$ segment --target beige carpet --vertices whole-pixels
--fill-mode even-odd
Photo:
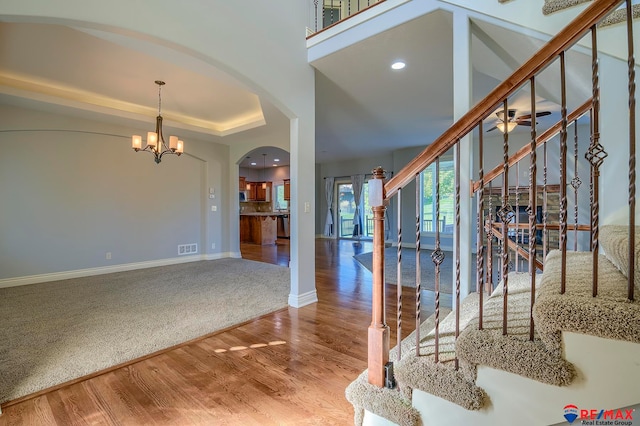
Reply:
[[[197,262],[17,287],[0,289],[0,393],[0,402],[5,402],[216,331],[286,307],[290,285],[289,268],[239,259],[223,259]]]

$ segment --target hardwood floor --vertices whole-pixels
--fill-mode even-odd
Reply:
[[[351,257],[355,254],[372,250],[372,243],[317,239],[316,244],[316,268],[318,303],[298,309],[290,308],[267,315],[256,320],[111,371],[28,399],[3,405],[0,425],[211,425],[353,425],[353,409],[344,396],[344,388],[366,368],[367,328],[371,320],[371,274]],[[267,246],[242,246],[243,257],[279,264],[288,264],[288,245]],[[395,343],[394,291],[390,287],[388,312],[392,347]],[[415,317],[412,313],[413,294],[404,294],[406,310],[403,321],[410,326]]]

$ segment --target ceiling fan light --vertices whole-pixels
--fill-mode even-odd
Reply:
[[[514,130],[517,125],[517,123],[515,122],[508,122],[506,127],[506,131],[511,132]],[[495,126],[502,132],[505,133],[505,123],[501,122],[503,123],[499,123]]]

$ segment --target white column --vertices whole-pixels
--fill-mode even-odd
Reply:
[[[291,195],[290,251],[291,255],[290,265],[291,271],[291,291],[289,297],[289,305],[298,308],[318,301],[315,285],[315,150],[314,123],[313,118],[308,117],[304,120],[291,119],[290,124],[291,149],[290,153]]]
[[[460,142],[456,149],[460,149],[460,164],[455,166],[460,166],[460,260],[461,282],[461,300],[468,295],[472,288],[471,273],[473,260],[471,255],[475,246],[473,236],[475,229],[473,225],[472,214],[473,208],[470,196],[470,181],[472,174],[472,137],[466,135]],[[453,14],[453,115],[454,122],[468,112],[472,105],[471,92],[472,76],[471,53],[471,27],[469,18],[466,12],[456,10]],[[452,288],[455,288],[455,269],[453,276],[454,283]],[[454,246],[454,260],[456,255]]]

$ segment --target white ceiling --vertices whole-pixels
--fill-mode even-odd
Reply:
[[[166,129],[178,129],[188,145],[188,135],[229,145],[246,134],[253,137],[274,132],[288,132],[288,121],[277,109],[246,89],[232,78],[211,66],[162,47],[112,34],[54,25],[11,23],[0,23],[0,102],[72,114],[121,124],[146,123],[152,127],[158,106],[157,79],[167,81],[162,90],[162,112]],[[383,154],[399,148],[426,145],[452,124],[452,20],[449,13],[438,11],[389,30],[320,59],[312,64],[316,69],[316,163]],[[473,96],[476,101],[486,94],[517,65],[527,59],[542,43],[523,35],[489,24],[475,22],[474,27],[480,31],[472,40]],[[266,148],[247,155],[260,157],[263,152],[279,157],[283,166],[289,163],[288,152]],[[523,93],[512,101],[520,116],[528,111],[528,97]],[[540,108],[558,111],[556,103],[539,96]],[[390,64],[397,59],[403,59],[408,65],[401,71],[391,71]],[[572,83],[572,93],[584,91],[577,77]],[[555,122],[559,117],[549,116],[539,121]],[[487,123],[494,125],[496,118],[491,116]]]

